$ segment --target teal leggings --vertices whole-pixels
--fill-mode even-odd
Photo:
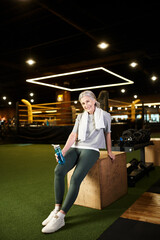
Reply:
[[[99,158],[99,152],[94,150],[86,149],[70,148],[65,156],[66,161],[64,165],[62,165],[58,164],[55,169],[55,177],[54,181],[55,193],[55,203],[58,204],[62,204],[63,200],[64,193],[65,187],[65,176],[76,164],[76,167],[71,178],[70,185],[69,189],[63,204],[62,209],[66,214],[75,201],[77,197],[79,190],[80,185],[83,179],[84,179],[88,172]]]

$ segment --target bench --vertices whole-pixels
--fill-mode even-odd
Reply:
[[[108,156],[107,151],[100,151],[100,157],[94,165],[90,170],[87,175],[82,182],[80,188],[78,196],[74,204],[78,205],[92,208],[97,209],[102,209],[109,205],[127,193],[128,186],[127,183],[127,178],[126,157],[126,153],[122,152],[113,152],[115,155],[115,159],[113,163]],[[70,181],[74,168],[68,172],[67,177],[68,186],[69,188]]]

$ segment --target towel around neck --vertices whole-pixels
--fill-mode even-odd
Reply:
[[[86,137],[87,126],[88,120],[88,112],[86,111],[85,110],[82,114],[82,116],[79,124],[78,133],[78,140],[85,141]],[[100,130],[98,129],[105,128],[103,114],[103,110],[100,108],[98,108],[96,107],[94,114],[95,129]]]

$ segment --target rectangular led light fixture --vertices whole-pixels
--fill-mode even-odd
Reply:
[[[63,90],[71,91],[71,92],[75,91],[79,91],[89,89],[105,88],[108,87],[122,86],[123,85],[133,84],[134,82],[124,77],[109,70],[103,67],[96,67],[98,68],[93,68],[82,70],[69,72],[65,73],[57,74],[41,77],[39,77],[25,80],[27,81],[27,82],[44,86],[52,87],[53,88],[57,88]],[[42,80],[48,79],[55,78],[72,75],[77,74],[85,73],[94,71],[98,71],[96,70],[101,70],[110,74],[124,81],[122,82],[110,84],[100,85],[92,86],[77,88],[67,88],[62,86],[58,86],[53,84],[50,84],[42,82]],[[98,81],[97,82],[98,84]]]

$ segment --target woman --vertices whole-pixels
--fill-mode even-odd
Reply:
[[[80,184],[99,157],[99,149],[106,148],[106,142],[107,146],[108,155],[113,161],[116,157],[112,154],[111,147],[111,119],[110,114],[100,108],[100,104],[97,101],[95,96],[93,92],[89,91],[83,91],[79,96],[79,100],[84,110],[83,114],[79,114],[77,118],[73,129],[63,149],[62,148],[62,153],[66,160],[65,164],[63,165],[58,164],[55,169],[55,182],[54,180],[55,188],[55,207],[48,217],[42,223],[43,226],[45,226],[42,230],[43,233],[49,233],[54,232],[61,228],[65,225],[64,219],[66,214],[69,210],[75,201],[77,197],[79,190]],[[62,206],[63,199],[65,186],[64,180],[65,176],[76,164],[76,167],[72,176],[69,189],[65,199]],[[57,155],[56,157],[58,162]]]

